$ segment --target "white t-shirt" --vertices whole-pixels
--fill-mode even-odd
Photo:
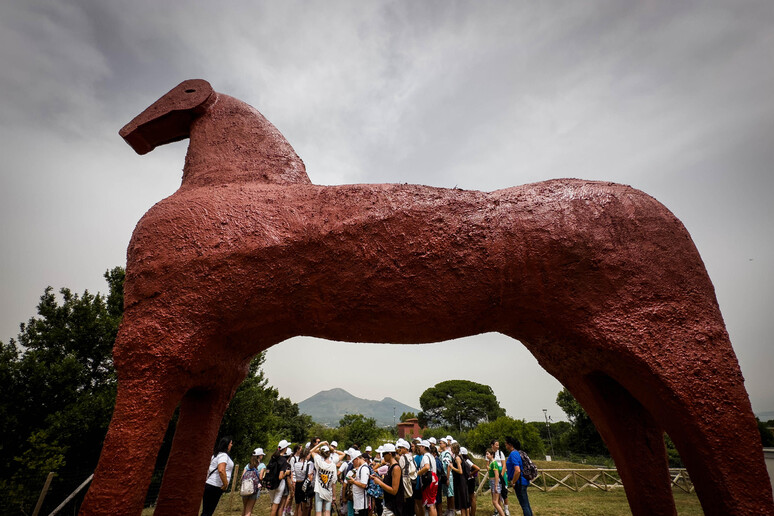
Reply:
[[[366,488],[362,488],[355,484],[352,484],[353,503],[353,507],[355,511],[366,509],[367,505]],[[355,480],[366,485],[367,486],[370,474],[368,466],[364,464],[355,470]]]
[[[336,471],[337,473],[336,463],[338,456],[331,457],[326,461],[319,454],[314,454],[314,462],[316,470],[314,487],[314,491],[318,494],[323,501],[332,501],[334,484],[336,480]]]
[[[304,460],[296,460],[293,467],[294,480],[297,482],[302,482],[309,474],[313,473],[314,470],[310,461]]]
[[[506,463],[506,459],[502,451],[498,449],[499,450],[495,452],[494,456],[494,460],[499,462],[501,465],[503,469],[503,471],[505,471]]]
[[[430,467],[430,471],[437,474],[436,467],[436,462],[434,457],[428,452],[423,455],[420,467],[420,469],[429,463]]]
[[[216,487],[222,487],[223,485],[219,472],[217,470],[219,464],[224,463],[226,464],[226,470],[227,482],[230,482],[234,466],[234,464],[230,457],[225,452],[221,452],[217,456],[213,456],[208,471],[209,474],[206,480],[206,484],[212,485]]]

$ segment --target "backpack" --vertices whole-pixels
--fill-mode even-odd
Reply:
[[[448,485],[448,477],[443,463],[439,457],[435,457],[436,465],[436,469],[438,480],[439,485]]]
[[[411,498],[413,495],[413,481],[415,481],[417,475],[416,470],[416,466],[413,460],[406,455],[402,455],[399,459],[403,461],[401,468],[402,481],[406,498]]]
[[[274,490],[279,486],[280,482],[279,474],[282,470],[282,465],[278,457],[272,457],[269,462],[264,475],[264,479],[263,483],[267,490]]]
[[[519,451],[520,456],[522,461],[521,474],[526,480],[531,481],[535,479],[538,475],[538,470],[527,454],[523,451]]]
[[[242,480],[240,490],[240,496],[250,496],[256,493],[259,488],[259,480],[258,475],[256,470],[252,469],[246,469],[242,476]]]
[[[383,488],[374,482],[370,475],[376,475],[376,472],[369,463],[367,466],[369,470],[369,478],[367,484],[366,490],[366,494],[375,498],[384,498],[384,492]]]

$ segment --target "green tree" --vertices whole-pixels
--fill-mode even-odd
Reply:
[[[367,418],[361,414],[346,414],[339,422],[339,427],[344,437],[343,441],[349,446],[356,444],[360,445],[375,444],[378,438],[386,432],[377,426],[374,418]]]
[[[610,457],[609,451],[588,414],[566,388],[558,393],[556,403],[565,413],[570,421],[572,429],[560,438],[560,445],[570,452],[582,455],[600,455]]]
[[[505,415],[505,411],[501,408],[493,391],[489,386],[466,380],[449,380],[439,383],[424,391],[420,398],[421,408],[429,426],[447,426],[456,429],[460,432],[474,427],[481,422],[491,421]]]
[[[58,476],[50,494],[53,499],[64,495],[88,476],[96,466],[115,402],[116,380],[112,362],[112,348],[122,315],[124,270],[118,267],[104,273],[110,290],[107,297],[85,291],[81,296],[64,287],[59,291],[61,302],[51,287],[46,288],[37,307],[38,316],[21,325],[18,340],[0,345],[0,377],[4,382],[0,394],[0,414],[2,418],[3,443],[0,447],[0,467],[4,472],[0,485],[0,498],[10,501],[3,510],[15,513],[30,512],[38,494],[27,488],[31,485],[41,485],[48,471],[56,471]]]
[[[483,454],[493,440],[498,440],[504,453],[505,449],[504,444],[507,437],[516,437],[521,443],[524,451],[535,458],[545,455],[545,447],[538,430],[533,425],[506,416],[502,416],[493,421],[480,424],[467,433],[465,441],[471,450]]]
[[[774,447],[774,435],[771,430],[769,430],[767,423],[762,422],[759,418],[756,417],[756,420],[761,437],[763,447]]]
[[[417,415],[412,412],[403,412],[400,417],[400,422],[404,422],[409,419],[417,418]]]

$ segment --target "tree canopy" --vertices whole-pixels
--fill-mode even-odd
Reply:
[[[374,418],[368,418],[361,414],[347,414],[339,421],[339,425],[342,435],[342,441],[350,445],[357,444],[363,446],[367,444],[374,444],[378,438],[386,433],[385,430],[378,427]]]
[[[472,428],[482,422],[493,421],[498,418],[505,415],[505,410],[501,408],[493,391],[490,386],[466,380],[450,380],[439,383],[424,391],[420,398],[421,411],[419,421],[425,420],[428,426],[446,426],[461,431]]]
[[[568,390],[564,388],[557,396],[556,403],[565,413],[572,426],[571,430],[561,436],[561,447],[582,455],[603,455],[609,457],[610,453],[590,417]]]
[[[519,439],[525,452],[534,457],[545,455],[545,447],[538,430],[528,423],[505,416],[502,416],[493,421],[481,424],[466,434],[466,441],[470,450],[483,454],[493,440],[499,440],[502,450],[505,454],[505,439],[510,436]]]
[[[17,341],[11,339],[7,345],[0,342],[0,380],[4,383],[0,393],[0,432],[4,436],[0,451],[0,468],[4,473],[0,482],[0,497],[7,501],[0,513],[30,512],[39,493],[29,489],[32,485],[41,486],[49,470],[59,473],[52,487],[52,496],[65,492],[81,482],[92,473],[96,465],[115,401],[116,379],[112,362],[112,348],[122,315],[124,269],[117,267],[104,274],[109,286],[109,295],[75,294],[65,287],[59,291],[61,302],[51,287],[46,288],[37,307],[38,316],[21,325]]]

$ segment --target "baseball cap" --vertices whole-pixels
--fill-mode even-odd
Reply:
[[[252,454],[254,456],[258,456],[265,455],[265,454],[262,448],[259,447],[254,450]]]
[[[327,446],[329,445],[323,445],[320,447],[320,451],[328,451],[331,449]]]
[[[435,437],[430,437],[428,440],[428,442],[435,445],[436,443],[437,445],[437,441]]]
[[[382,453],[395,453],[396,449],[395,447],[396,446],[391,443],[387,443],[383,445],[382,446]]]
[[[338,445],[337,441],[333,440],[330,444],[333,447],[337,447]]]
[[[428,448],[430,447],[430,444],[428,440],[421,440],[419,444],[419,445],[423,447]]]
[[[467,448],[463,447],[461,447],[460,450],[460,455],[467,455],[468,453],[468,452]]]
[[[287,448],[291,443],[286,440],[282,439],[278,444],[277,448],[280,449]]]
[[[402,447],[406,449],[410,449],[410,445],[408,442],[401,438],[396,442],[396,448],[398,447]]]
[[[367,446],[365,451],[368,452],[372,451],[373,450],[371,446]]]
[[[363,455],[362,454],[359,450],[351,449],[350,452],[350,460],[354,460],[359,457]]]

